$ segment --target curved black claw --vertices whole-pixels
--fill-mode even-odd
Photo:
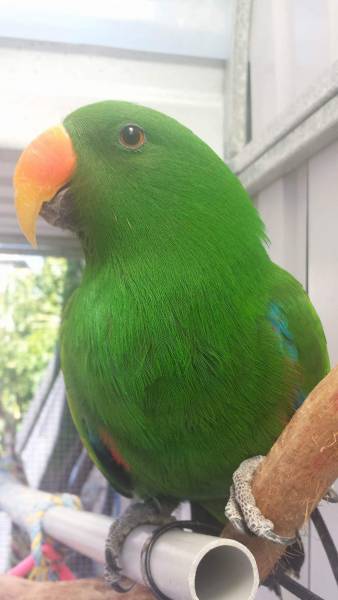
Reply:
[[[110,528],[106,542],[105,553],[106,563],[104,576],[107,583],[116,591],[121,593],[128,592],[134,585],[124,586],[123,584],[124,578],[122,574],[122,566],[120,560],[120,555],[125,539],[133,529],[141,525],[152,525],[159,526],[176,520],[170,516],[175,507],[175,503],[167,502],[160,503],[158,500],[148,500],[147,502],[141,503],[134,503],[124,512],[120,518],[113,522]]]
[[[106,566],[105,564],[104,576],[106,581],[109,586],[117,592],[121,593],[125,593],[131,590],[134,585],[134,583],[124,586],[122,585],[122,581],[125,579],[122,574],[122,570],[119,564],[118,556],[114,556],[110,549],[106,547],[105,552]]]

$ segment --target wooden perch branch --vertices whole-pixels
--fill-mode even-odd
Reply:
[[[273,521],[277,533],[284,536],[293,536],[296,530],[302,527],[328,489],[338,477],[338,365],[317,385],[289,423],[257,471],[253,480],[252,489],[257,505],[265,516]],[[222,536],[236,539],[246,545],[253,553],[257,562],[261,581],[267,577],[284,551],[285,547],[254,537],[238,533],[231,525],[226,525]]]
[[[98,579],[82,579],[70,582],[34,582],[15,577],[7,576],[0,576],[0,600],[96,600],[121,600],[121,595],[113,591],[103,582]],[[131,591],[123,595],[123,600],[154,600],[154,596],[147,589],[142,586],[136,585]]]

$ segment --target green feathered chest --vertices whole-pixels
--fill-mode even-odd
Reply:
[[[267,318],[268,295],[263,277],[259,294],[259,278],[252,282],[251,293],[246,284],[230,287],[228,273],[221,277],[205,272],[188,274],[173,281],[170,274],[159,283],[158,277],[134,278],[130,275],[127,279],[107,269],[96,273],[95,277],[85,276],[81,286],[74,295],[65,314],[62,333],[62,362],[71,410],[80,433],[92,457],[116,487],[125,493],[135,490],[142,495],[167,495],[179,498],[199,499],[220,497],[226,494],[231,474],[242,459],[268,450],[290,414],[296,375],[294,368],[285,361],[274,332]]]

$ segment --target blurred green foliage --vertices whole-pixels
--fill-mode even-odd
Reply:
[[[57,342],[62,309],[64,301],[65,285],[67,270],[67,260],[58,258],[46,258],[40,271],[35,272],[27,268],[11,268],[7,284],[0,294],[0,451],[4,447],[6,439],[14,440],[16,428],[19,423],[53,353]]]

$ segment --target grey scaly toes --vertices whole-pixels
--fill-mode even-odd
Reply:
[[[233,473],[233,484],[230,490],[230,496],[227,504],[225,508],[225,516],[235,527],[245,533],[249,532],[254,535],[261,537],[273,542],[285,545],[289,545],[295,542],[297,538],[293,537],[280,536],[274,532],[274,525],[272,521],[264,517],[256,504],[251,488],[251,484],[255,471],[264,458],[263,456],[256,456],[242,462],[237,470]]]
[[[159,526],[175,520],[174,518],[170,516],[176,505],[169,503],[160,504],[157,500],[150,500],[146,502],[140,502],[132,504],[122,515],[122,516],[112,523],[106,540],[105,553],[106,562],[104,575],[107,583],[114,589],[119,592],[126,592],[130,590],[133,584],[126,587],[123,584],[122,566],[120,560],[120,555],[124,541],[132,530],[141,525],[155,525]]]

